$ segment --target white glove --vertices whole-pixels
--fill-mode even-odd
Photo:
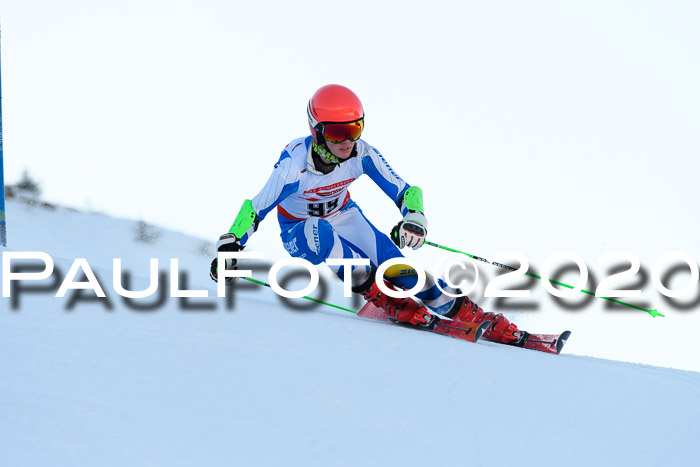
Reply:
[[[390,237],[395,244],[400,248],[407,246],[413,248],[414,250],[419,248],[424,244],[427,233],[427,220],[423,213],[416,211],[412,211],[407,213],[399,223],[392,229]]]
[[[242,250],[245,247],[241,245],[239,239],[233,234],[229,233],[221,236],[217,244],[217,251],[221,252],[236,251]],[[218,282],[218,258],[215,258],[212,262],[210,268],[210,277],[216,282]],[[237,260],[234,258],[225,259],[225,270],[233,270],[238,269],[237,264]],[[235,277],[227,277],[224,282],[228,285],[231,285],[239,278]]]

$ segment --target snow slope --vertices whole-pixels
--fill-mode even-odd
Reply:
[[[304,311],[285,306],[269,289],[247,284],[234,294],[233,307],[215,297],[215,285],[206,277],[212,245],[176,232],[162,231],[152,244],[135,242],[136,222],[56,208],[52,210],[11,200],[8,204],[10,251],[46,251],[54,258],[59,276],[40,282],[44,292],[19,291],[19,304],[3,297],[0,313],[0,466],[127,465],[541,465],[696,465],[696,455],[690,450],[700,434],[700,373],[570,355],[555,356],[488,343],[475,344],[359,319],[350,313],[319,307]],[[190,289],[208,289],[209,299],[168,299],[148,310],[135,310],[113,292],[111,262],[120,256],[136,290],[147,286],[148,258],[158,258],[164,272],[169,258],[178,257]],[[69,292],[65,299],[53,297],[60,281],[78,256],[88,259],[109,299],[91,299],[91,291]],[[328,283],[330,299],[358,310],[358,304],[341,296],[338,283]],[[142,301],[154,305],[157,296]]]

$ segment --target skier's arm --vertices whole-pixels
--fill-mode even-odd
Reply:
[[[283,200],[298,189],[299,184],[298,171],[294,169],[291,158],[285,151],[276,165],[272,174],[263,188],[252,200],[245,200],[228,232],[220,237],[216,246],[218,252],[240,251],[244,248],[251,235],[257,230],[259,222],[263,220],[265,216]],[[218,261],[216,258],[211,262],[210,275],[213,280],[217,281],[218,271]],[[237,261],[229,258],[226,262],[225,269],[237,269]],[[232,283],[236,278],[227,278],[227,283]]]
[[[367,154],[362,159],[362,163],[363,173],[367,174],[384,193],[401,209],[401,203],[405,191],[410,187],[389,165],[380,153],[375,148],[370,147]]]
[[[375,148],[370,148],[369,153],[362,158],[363,170],[389,197],[393,199],[404,217],[391,231],[390,238],[400,248],[407,246],[417,249],[423,245],[427,234],[427,220],[424,215],[422,190],[416,186],[410,186],[397,175]]]
[[[241,207],[237,216],[226,235],[233,235],[241,248],[245,245],[248,239],[257,229],[260,219],[253,207],[252,200],[246,199]]]
[[[395,244],[400,248],[407,246],[417,250],[424,244],[427,233],[427,220],[423,212],[423,207],[422,190],[416,186],[411,186],[405,190],[399,205],[401,210],[404,215],[402,220],[392,229],[390,237]]]
[[[404,191],[398,204],[403,215],[405,215],[411,211],[416,211],[424,213],[423,202],[423,194],[422,189],[417,186],[410,186]]]
[[[268,181],[259,193],[251,200],[245,200],[228,233],[235,235],[240,245],[244,246],[252,235],[257,229],[259,222],[284,199],[297,190],[299,185],[298,172],[294,169],[291,158],[283,153],[282,157],[275,167]]]
[[[252,206],[252,201],[246,199],[228,233],[220,236],[216,246],[218,252],[234,252],[241,251],[244,247],[247,240],[257,228],[259,221],[258,217]],[[212,260],[210,268],[210,277],[216,282],[218,282],[218,256]],[[238,269],[237,264],[237,259],[233,258],[225,259],[225,269],[229,270]],[[235,277],[228,277],[225,279],[227,284],[232,284],[238,279]]]

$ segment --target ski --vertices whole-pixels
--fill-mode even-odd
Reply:
[[[559,334],[535,334],[524,331],[520,331],[523,336],[519,341],[507,343],[490,338],[489,333],[487,328],[484,340],[498,344],[509,345],[534,350],[555,354],[559,355],[563,347],[570,336],[571,332],[567,330]],[[457,323],[462,321],[453,321]]]
[[[560,354],[563,347],[570,336],[571,332],[567,330],[559,334],[535,334],[524,332],[526,338],[522,341],[517,343],[509,344],[514,346],[556,354]]]
[[[396,324],[406,327],[436,333],[476,343],[488,329],[492,321],[486,321],[480,324],[442,318],[433,315],[434,319],[429,326],[425,327],[398,322],[390,318],[383,309],[375,307],[372,303],[368,301],[357,315],[362,318]],[[522,331],[525,337],[520,342],[507,344],[497,341],[489,341],[500,344],[513,346],[555,354],[559,354],[570,335],[571,331],[565,331],[560,334],[534,334]]]
[[[430,325],[425,327],[421,326],[415,326],[408,323],[401,323],[391,319],[384,310],[376,307],[370,301],[359,311],[358,316],[367,319],[377,321],[387,322],[415,329],[444,335],[476,343],[491,323],[490,321],[486,321],[480,324],[444,319],[434,315]]]

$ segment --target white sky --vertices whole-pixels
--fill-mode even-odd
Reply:
[[[574,251],[605,276],[597,257],[617,249],[637,254],[647,272],[662,253],[678,249],[699,260],[696,205],[700,149],[700,5],[695,2],[553,2],[401,2],[61,1],[4,0],[0,8],[2,24],[3,118],[6,182],[16,182],[25,168],[42,183],[47,200],[151,222],[214,240],[229,227],[243,200],[257,194],[286,143],[308,132],[304,106],[319,86],[333,82],[351,87],[362,98],[367,116],[364,138],[377,147],[402,177],[425,190],[431,240],[484,256],[502,250],[520,251],[536,266],[556,250]],[[387,231],[399,219],[394,207],[367,179],[353,184],[352,195],[378,227]],[[643,332],[683,332],[698,312],[672,312],[664,325],[648,317]],[[279,248],[277,221],[271,215],[256,234],[254,248]],[[577,313],[590,321],[616,319],[596,304]],[[650,283],[643,289],[655,307],[665,307]]]

